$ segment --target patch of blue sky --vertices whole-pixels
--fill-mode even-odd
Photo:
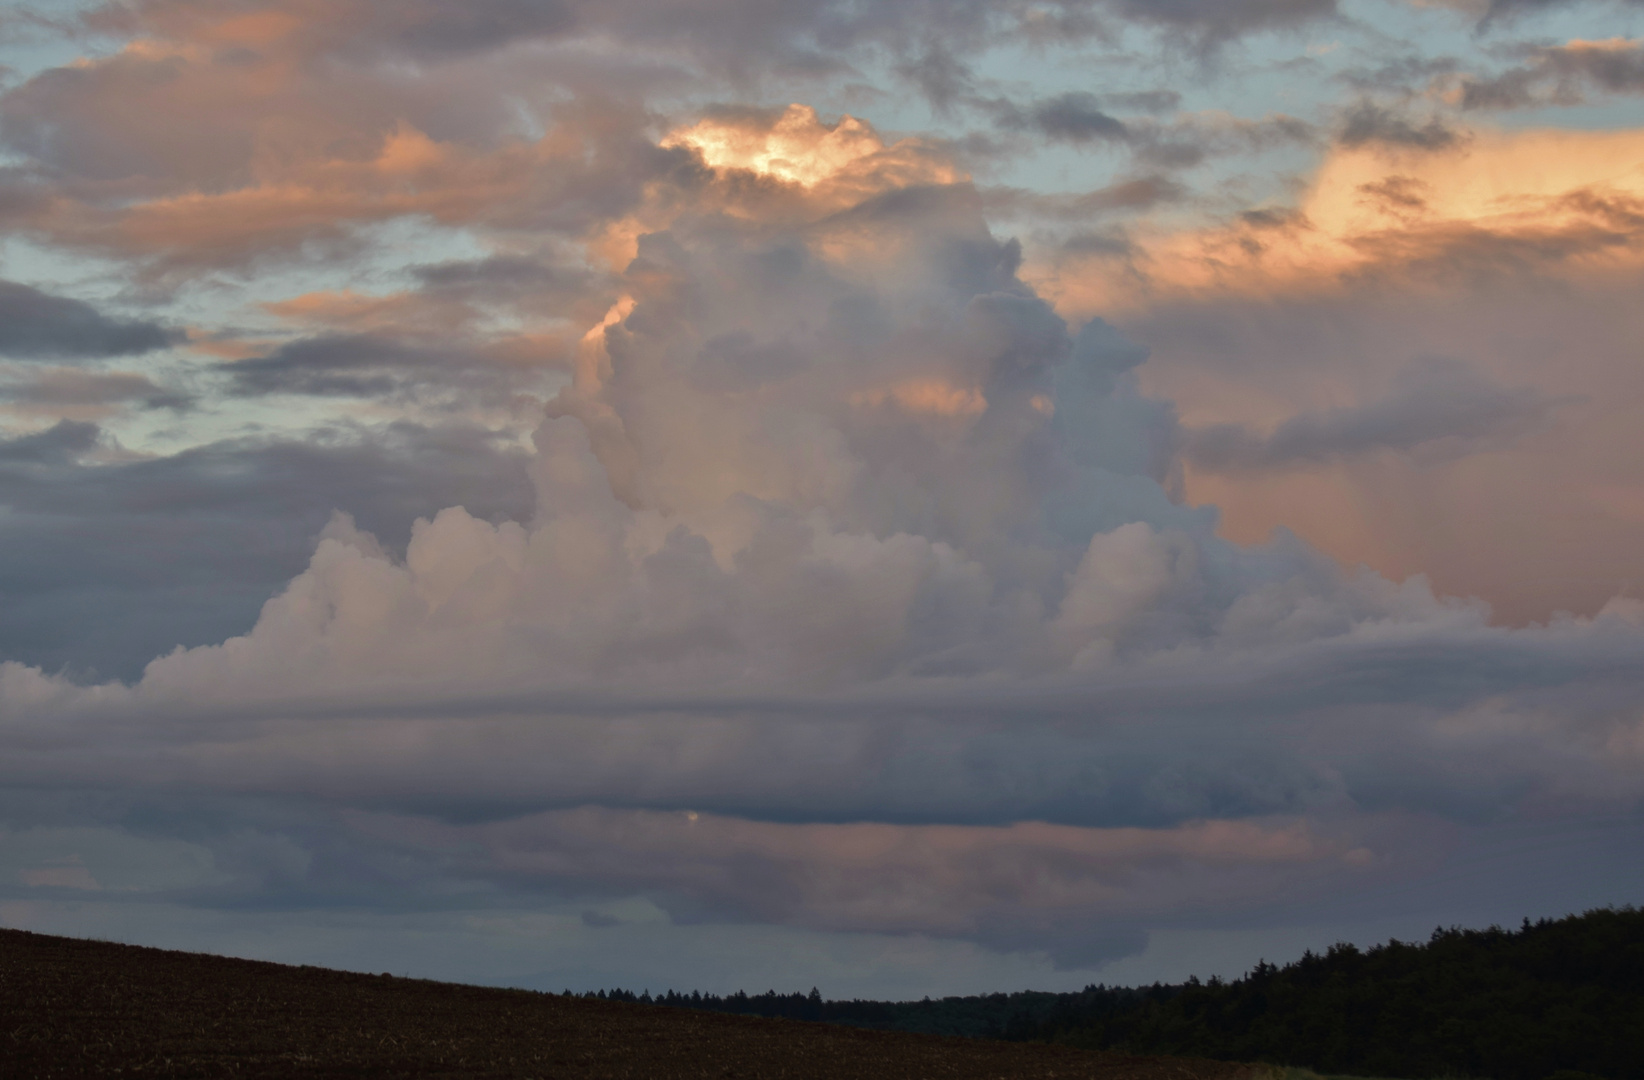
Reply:
[[[161,319],[175,326],[218,329],[233,337],[272,342],[317,331],[313,326],[297,326],[268,312],[266,305],[307,293],[350,290],[368,295],[393,293],[407,285],[407,268],[416,264],[483,257],[489,250],[471,233],[408,217],[359,229],[362,252],[347,259],[295,259],[281,266],[260,266],[256,274],[221,273],[196,281],[153,304],[132,304],[133,283],[110,261],[56,251],[14,236],[0,245],[0,267],[8,278],[95,304],[108,314]],[[226,394],[227,376],[216,369],[222,356],[185,347],[101,362],[100,368],[145,375],[160,385],[194,395],[190,410],[139,410],[115,414],[102,421],[105,430],[128,451],[164,454],[226,439],[296,435],[327,427],[375,426],[400,418],[412,411],[396,404],[294,395],[239,397]]]
[[[100,422],[104,431],[124,448],[135,453],[168,455],[194,447],[240,439],[292,435],[334,425],[340,421],[336,402],[322,399],[273,398],[235,398],[222,396],[219,387],[227,377],[198,370],[185,382],[201,392],[193,408],[186,411],[148,410],[121,412]]]
[[[407,285],[406,268],[419,264],[484,257],[490,251],[470,230],[440,225],[418,215],[354,227],[351,239],[359,246],[340,257],[316,250],[278,261],[260,263],[253,274],[224,271],[179,290],[168,309],[171,317],[201,326],[231,326],[244,332],[279,336],[293,331],[291,323],[269,313],[266,307],[304,294],[347,291],[368,296],[396,292]]]
[[[122,47],[123,41],[108,36],[66,32],[77,26],[80,16],[105,5],[98,0],[33,0],[33,2],[0,4],[0,64],[4,69],[0,85],[8,87],[20,83],[45,70],[111,54]]]
[[[1363,79],[1381,69],[1388,93],[1418,96],[1427,89],[1420,65],[1453,62],[1459,71],[1486,73],[1513,61],[1525,45],[1637,36],[1644,25],[1644,11],[1611,3],[1577,4],[1480,25],[1473,14],[1449,8],[1379,0],[1345,0],[1339,16],[1285,29],[1252,34],[1207,53],[1195,52],[1153,30],[1128,26],[1109,43],[1087,41],[1058,45],[1017,41],[990,50],[970,62],[985,95],[989,90],[1025,100],[1078,90],[1102,96],[1163,89],[1179,94],[1183,112],[1218,110],[1249,119],[1281,113],[1319,122],[1363,92]],[[885,127],[959,134],[977,119],[963,110],[942,114],[916,95],[889,94],[874,104],[873,117]],[[1584,123],[1626,124],[1626,108],[1595,107],[1584,110]],[[1020,159],[1021,180],[1030,180],[1042,156]],[[895,77],[882,69],[870,74],[881,85]],[[1502,118],[1513,127],[1525,123],[1524,114]]]
[[[124,307],[135,300],[129,267],[123,263],[87,252],[59,249],[37,243],[25,236],[14,234],[0,238],[0,277],[54,293],[93,303],[105,309]]]

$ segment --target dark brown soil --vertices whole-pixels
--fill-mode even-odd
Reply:
[[[997,1080],[1001,1078],[1133,1080],[1236,1080],[1249,1074],[1239,1066],[1210,1061],[1097,1054],[1057,1047],[893,1033],[331,971],[0,930],[0,1075],[9,1080],[38,1077],[350,1077],[554,1078],[558,1080],[712,1078]]]

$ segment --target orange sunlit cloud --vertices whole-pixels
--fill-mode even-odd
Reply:
[[[1141,379],[1151,392],[1170,398],[1190,425],[1240,424],[1259,436],[1298,416],[1323,416],[1385,394],[1394,372],[1427,356],[1457,357],[1503,386],[1535,387],[1560,406],[1547,414],[1550,428],[1516,447],[1449,464],[1384,453],[1362,461],[1318,461],[1255,473],[1213,473],[1188,465],[1185,490],[1189,500],[1221,508],[1224,535],[1250,544],[1285,526],[1349,565],[1364,563],[1396,578],[1426,571],[1447,591],[1484,596],[1510,621],[1544,617],[1558,609],[1596,611],[1630,576],[1631,552],[1644,537],[1612,493],[1644,484],[1633,466],[1631,410],[1644,406],[1644,390],[1629,359],[1638,321],[1610,299],[1625,294],[1644,265],[1644,237],[1637,211],[1644,203],[1644,132],[1533,131],[1482,132],[1444,150],[1337,149],[1322,162],[1292,214],[1265,215],[1214,229],[1139,235],[1140,247],[1126,267],[1095,258],[1032,266],[1029,271],[1070,317],[1099,312],[1133,327],[1155,346]],[[1559,315],[1563,290],[1575,290],[1588,316]],[[1572,557],[1572,535],[1584,536],[1584,557]],[[1563,526],[1527,529],[1525,515]],[[1586,432],[1579,451],[1569,439],[1576,427]]]
[[[1392,275],[1441,273],[1448,262],[1466,268],[1475,249],[1492,242],[1510,259],[1561,264],[1571,271],[1637,267],[1644,258],[1635,240],[1637,208],[1644,199],[1644,131],[1586,132],[1539,130],[1524,132],[1476,132],[1449,149],[1336,148],[1320,164],[1293,210],[1256,211],[1229,225],[1183,231],[1139,231],[1137,253],[1123,265],[1100,259],[1070,260],[1060,266],[1031,266],[1028,272],[1070,318],[1120,314],[1180,295],[1259,295],[1350,288],[1363,279]]]
[[[977,388],[957,386],[944,380],[932,378],[907,380],[886,387],[855,392],[850,399],[852,405],[872,408],[890,404],[908,413],[947,417],[965,417],[978,415],[987,408],[987,400]]]

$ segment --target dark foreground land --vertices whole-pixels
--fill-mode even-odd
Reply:
[[[422,1077],[668,1080],[672,1078],[783,1078],[787,1080],[984,1080],[1243,1080],[1253,1070],[1226,1062],[1090,1052],[1069,1048],[859,1029],[296,967],[0,930],[0,1072],[7,1080],[37,1077]]]

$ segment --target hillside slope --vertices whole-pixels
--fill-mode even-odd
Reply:
[[[1097,1053],[1072,1049],[845,1028],[297,967],[0,930],[0,1060],[7,1078],[150,1076],[165,1077],[438,1077],[588,1080],[703,1078],[1015,1080],[1240,1080],[1249,1070],[1228,1063]]]

